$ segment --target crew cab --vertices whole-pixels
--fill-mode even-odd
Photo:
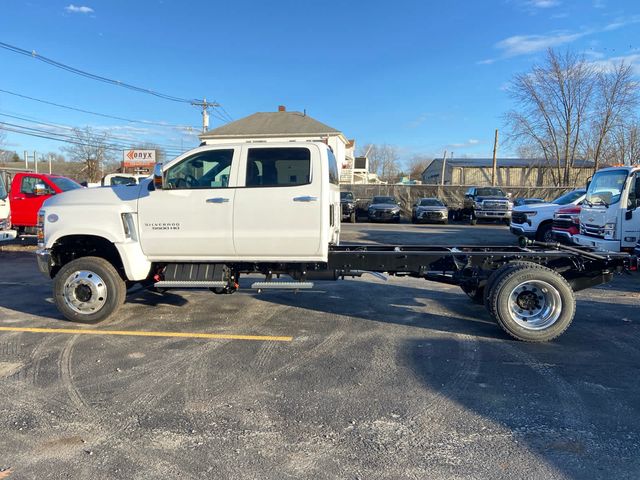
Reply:
[[[604,168],[596,172],[589,183],[580,215],[580,234],[573,237],[574,242],[579,245],[590,247],[598,250],[615,252],[624,251],[632,252],[640,238],[640,165]]]
[[[46,200],[55,195],[68,191],[82,188],[80,184],[64,176],[26,172],[19,172],[14,175],[9,196],[11,207],[11,219],[13,227],[22,232],[30,232],[36,229],[38,211]]]
[[[562,195],[551,202],[515,207],[512,214],[510,226],[510,232],[516,235],[547,242],[553,241],[552,225],[555,212],[564,206],[575,205],[580,205],[583,201],[585,197],[585,189],[578,189]]]
[[[340,245],[340,198],[337,162],[329,146],[320,142],[259,143],[240,143],[201,146],[155,168],[153,178],[134,185],[95,189],[77,189],[49,197],[38,214],[38,249],[36,255],[39,269],[53,280],[53,299],[59,311],[71,321],[95,322],[113,315],[125,301],[127,285],[140,282],[162,291],[166,288],[207,288],[218,294],[232,294],[241,287],[241,276],[264,275],[264,280],[249,284],[253,290],[313,288],[313,281],[355,277],[374,272],[458,285],[474,300],[485,303],[492,317],[510,335],[523,341],[549,341],[564,332],[575,316],[574,291],[610,281],[614,273],[635,267],[628,255],[597,255],[588,251],[555,249],[543,250],[534,245],[516,246]],[[249,287],[244,278],[242,288]]]
[[[494,187],[471,187],[466,191],[463,205],[462,214],[468,216],[472,225],[476,224],[478,220],[499,220],[508,223],[511,217],[513,205],[508,196],[502,189]]]

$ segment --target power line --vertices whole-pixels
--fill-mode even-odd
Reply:
[[[121,152],[123,150],[127,150],[131,148],[131,143],[125,143],[109,141],[101,142],[101,144],[90,143],[71,135],[46,130],[13,123],[0,121],[0,126],[6,131],[30,136],[73,144],[87,146],[99,147],[101,146],[109,150]],[[163,148],[167,154],[176,156],[184,152],[182,149],[167,149]]]
[[[72,127],[67,125],[52,123],[35,118],[27,116],[13,115],[8,113],[0,112],[0,116],[2,116],[24,121],[33,122],[38,125],[43,125],[59,129],[70,131],[74,131],[78,127]],[[153,142],[148,142],[163,148],[168,151],[182,152],[182,148],[177,145],[164,144]],[[109,137],[119,141],[135,143],[130,138],[109,133]]]
[[[155,96],[167,100],[175,102],[191,104],[193,102],[199,100],[193,99],[189,99],[173,96],[149,89],[112,79],[85,71],[65,64],[38,54],[35,50],[31,52],[21,48],[2,42],[0,42],[0,47],[9,51],[33,58],[60,69],[91,79],[105,83],[129,89],[135,91]]]
[[[197,127],[194,127],[186,125],[179,125],[162,122],[158,122],[143,120],[138,120],[107,114],[92,111],[70,106],[57,103],[21,94],[3,89],[0,89],[0,92],[26,99],[57,107],[79,112],[116,120],[125,121],[130,123],[134,123],[172,128],[184,129],[187,130],[192,129],[197,130]]]

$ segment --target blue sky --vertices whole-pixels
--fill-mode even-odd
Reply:
[[[494,129],[503,127],[502,114],[512,105],[504,88],[515,73],[527,71],[549,46],[583,52],[589,60],[603,64],[622,59],[635,64],[640,73],[640,2],[636,0],[565,0],[369,1],[365,2],[280,0],[264,1],[205,2],[93,0],[45,1],[0,0],[0,40],[89,72],[180,97],[218,100],[235,120],[258,111],[275,111],[281,103],[291,110],[307,110],[308,114],[356,139],[358,146],[370,142],[397,145],[405,159],[415,154],[440,155],[445,148],[457,155],[490,156]],[[198,127],[202,119],[196,108],[83,78],[30,58],[0,48],[0,89],[114,116]],[[196,136],[180,129],[124,122],[57,108],[0,92],[0,121],[52,130],[51,124],[110,128],[123,144],[148,141],[170,146],[174,151],[197,145]],[[58,151],[62,143],[9,133],[4,147],[13,150]],[[513,153],[506,148],[501,149],[502,157]],[[211,128],[222,124],[214,116]]]

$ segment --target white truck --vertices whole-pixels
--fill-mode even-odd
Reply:
[[[580,215],[580,234],[572,236],[574,241],[577,245],[590,247],[596,250],[615,252],[625,251],[633,252],[635,245],[640,239],[640,165],[605,168],[596,172],[588,185],[587,191]]]
[[[510,229],[511,233],[540,241],[551,242],[554,240],[552,229],[554,214],[564,206],[575,205],[581,205],[585,197],[585,189],[579,189],[564,194],[552,201],[548,202],[518,206],[514,208],[511,218]]]
[[[173,288],[205,288],[219,294],[231,294],[239,289],[241,276],[252,282],[248,286],[256,290],[312,288],[314,281],[353,277],[372,272],[419,278],[458,285],[474,300],[485,303],[494,319],[513,337],[528,341],[547,341],[561,334],[572,321],[575,310],[573,291],[609,281],[615,272],[635,267],[630,256],[621,254],[604,256],[565,247],[544,250],[534,247],[351,245],[340,245],[340,211],[339,175],[334,154],[324,143],[292,142],[261,144],[242,143],[199,147],[155,168],[154,177],[139,184],[94,190],[78,189],[48,198],[39,214],[37,259],[41,272],[53,279],[53,295],[57,308],[72,321],[98,321],[114,314],[125,300],[127,286],[139,281],[161,290]],[[264,275],[264,281],[251,281],[253,274]]]

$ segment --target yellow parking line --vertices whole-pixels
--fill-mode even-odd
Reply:
[[[263,341],[291,342],[294,337],[286,336],[272,336],[250,335],[196,333],[170,332],[136,331],[120,331],[77,329],[55,328],[8,327],[7,327],[0,327],[0,331],[15,332],[46,333],[73,334],[96,335],[112,335],[153,337],[184,338],[215,339]]]

